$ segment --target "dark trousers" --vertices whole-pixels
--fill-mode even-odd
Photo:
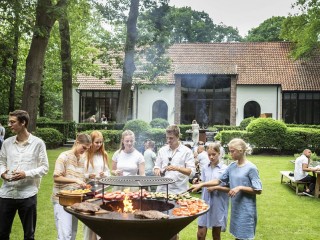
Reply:
[[[34,240],[34,236],[36,225],[37,211],[36,213],[37,201],[37,195],[29,198],[23,199],[0,198],[0,240],[9,240],[9,238],[11,231],[14,218],[17,211],[24,230],[24,240]]]
[[[298,181],[306,182],[310,182],[309,186],[310,192],[313,192],[315,188],[316,178],[315,176],[307,175],[307,176],[300,180]]]

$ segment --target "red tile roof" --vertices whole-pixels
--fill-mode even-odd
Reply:
[[[305,61],[299,60],[295,61],[289,58],[290,46],[290,42],[269,42],[253,43],[248,42],[244,43],[207,43],[185,44],[176,44],[169,49],[169,54],[172,58],[176,74],[201,74],[238,74],[237,84],[248,85],[271,85],[276,84],[282,86],[282,90],[287,91],[293,90],[304,91],[320,91],[320,56],[310,61]]]
[[[174,84],[174,74],[226,74],[237,75],[237,84],[244,85],[281,85],[283,91],[320,91],[320,56],[312,60],[308,61],[299,60],[295,61],[289,58],[290,47],[290,43],[286,42],[271,42],[253,43],[248,42],[244,43],[206,43],[184,44],[175,44],[167,51],[173,62],[173,72],[166,76],[168,84]],[[116,83],[115,85],[106,84],[105,82],[111,79],[98,79],[98,78],[79,75],[77,80],[80,83],[78,88],[82,90],[120,90],[121,86],[121,82],[122,70],[114,68],[112,76]]]

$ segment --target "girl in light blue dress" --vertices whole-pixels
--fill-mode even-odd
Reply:
[[[257,220],[256,199],[256,195],[262,193],[262,186],[257,167],[246,158],[246,154],[250,154],[252,149],[241,139],[236,138],[230,141],[228,145],[231,158],[237,161],[230,164],[222,176],[218,179],[203,183],[193,185],[193,191],[196,191],[202,187],[206,187],[219,185],[221,182],[228,183],[230,187],[230,190],[228,194],[231,198],[230,232],[237,240],[254,239],[256,228]]]
[[[228,194],[229,188],[223,184],[211,187],[203,189],[202,194],[202,198],[210,207],[209,211],[205,214],[200,216],[198,219],[198,225],[197,240],[206,240],[207,228],[212,228],[212,236],[213,240],[220,240],[221,231],[225,231],[226,229],[228,213],[228,203],[229,199]],[[215,143],[208,146],[207,152],[209,157],[210,163],[203,168],[201,175],[201,181],[208,181],[220,178],[225,171],[228,166],[219,161],[220,151],[220,144]]]

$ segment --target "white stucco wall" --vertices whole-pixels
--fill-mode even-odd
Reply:
[[[167,86],[162,86],[155,90],[151,89],[139,89],[137,85],[134,93],[133,106],[133,119],[140,119],[149,122],[152,120],[152,107],[153,103],[159,100],[163,101],[167,104],[168,108],[168,119],[169,124],[174,124],[174,102],[175,90],[174,85],[165,85]]]
[[[272,113],[272,118],[279,120],[281,115],[280,107],[281,107],[281,86],[255,86],[237,85],[236,112],[236,126],[240,125],[241,121],[243,120],[244,112],[244,107],[247,102],[251,101],[255,101],[260,105],[261,109],[261,113]]]
[[[76,88],[77,87],[73,86],[72,95],[73,93],[73,119],[77,124],[79,121],[79,112],[80,98],[80,94],[76,92]]]

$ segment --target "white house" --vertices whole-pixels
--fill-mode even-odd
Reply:
[[[297,123],[320,124],[320,56],[307,61],[299,60],[295,61],[289,58],[290,42],[271,42],[247,43],[211,43],[175,44],[167,51],[172,60],[173,71],[165,77],[167,84],[159,86],[155,89],[143,89],[137,84],[132,89],[132,97],[129,110],[130,119],[141,119],[149,122],[153,119],[160,117],[166,119],[171,123],[182,124],[190,124],[194,118],[202,125],[224,124],[229,125],[239,125],[244,118],[252,116],[257,117],[264,113],[275,119],[282,119],[287,123]],[[114,122],[121,85],[121,70],[114,68],[113,77],[116,81],[115,85],[105,85],[106,79],[99,79],[89,76],[79,76],[74,90],[74,120],[78,122],[84,121],[93,114],[97,116],[104,114]]]

